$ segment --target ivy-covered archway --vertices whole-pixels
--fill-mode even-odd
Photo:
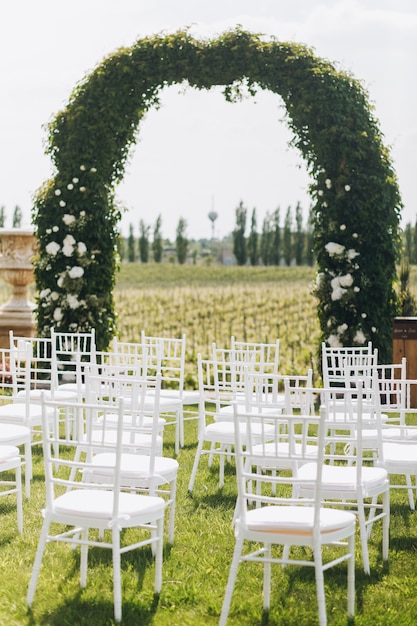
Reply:
[[[396,313],[395,281],[401,203],[396,177],[365,91],[358,81],[301,45],[271,40],[237,29],[210,40],[196,40],[186,31],[140,39],[132,47],[120,49],[106,58],[75,89],[66,108],[59,112],[50,124],[47,150],[56,168],[55,176],[44,183],[35,200],[33,216],[39,242],[39,254],[34,268],[39,293],[37,313],[39,335],[48,335],[51,326],[68,331],[96,329],[99,348],[104,350],[115,332],[116,318],[113,295],[117,265],[116,244],[119,213],[114,201],[114,188],[122,178],[130,146],[134,143],[140,122],[149,108],[158,105],[158,93],[163,86],[184,82],[197,89],[207,89],[222,84],[226,98],[233,99],[243,84],[251,92],[261,87],[280,95],[286,105],[288,124],[294,135],[293,145],[301,151],[313,181],[310,192],[314,205],[314,243],[318,269],[316,289],[322,338],[333,345],[361,344],[371,339],[379,349],[382,360],[389,357],[391,346],[391,319]]]

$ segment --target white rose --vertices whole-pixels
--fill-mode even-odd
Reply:
[[[61,195],[61,191],[60,189],[56,189],[54,193],[55,193],[56,197],[57,196]]]
[[[72,246],[76,243],[74,238],[71,234],[67,234],[63,241],[63,245],[66,246]]]
[[[73,266],[68,272],[69,277],[73,279],[79,278],[83,276],[84,272],[84,269],[80,266]]]
[[[62,220],[66,225],[70,225],[76,220],[75,216],[74,216],[70,214],[64,214],[63,218],[62,216]]]
[[[39,295],[40,299],[44,299],[48,297],[51,291],[49,288],[48,288],[41,290],[41,291]]]
[[[63,254],[67,257],[71,257],[72,256],[74,251],[74,247],[71,245],[64,245],[62,250]]]
[[[333,348],[337,348],[342,347],[342,344],[339,339],[336,335],[330,335],[327,340],[327,342],[329,345],[329,346]]]
[[[76,296],[72,294],[68,294],[67,296],[67,300],[68,304],[71,309],[75,309],[79,307],[79,302],[77,296]]]
[[[45,248],[46,252],[52,256],[55,256],[58,252],[60,249],[60,245],[56,242],[51,242],[47,244]]]
[[[67,187],[68,190],[72,190],[74,187],[75,186],[71,183],[70,182],[67,186]]]
[[[341,287],[336,287],[332,292],[331,297],[332,301],[336,301],[341,299],[346,292],[346,289],[344,289]]]
[[[84,255],[86,253],[87,249],[87,247],[85,243],[83,242],[79,242],[77,245],[78,252],[80,256]]]
[[[340,285],[343,287],[350,287],[353,283],[353,278],[351,274],[349,273],[345,275],[340,277]]]
[[[360,253],[353,249],[349,249],[348,251],[347,249],[346,255],[349,260],[353,260],[355,257],[360,255]]]
[[[357,343],[362,344],[366,342],[366,338],[362,330],[358,330],[355,335],[353,339],[354,342]]]
[[[62,310],[60,307],[58,307],[54,310],[53,317],[55,321],[61,321],[63,317]]]
[[[64,207],[66,206],[66,202],[63,200],[62,199],[59,203],[60,207]]]
[[[327,251],[329,255],[330,256],[341,255],[345,250],[344,246],[338,243],[334,242],[330,242],[325,245],[326,252]]]
[[[332,184],[330,179],[326,179],[325,182],[326,187],[329,189],[331,188]]]

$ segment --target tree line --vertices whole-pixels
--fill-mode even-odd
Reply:
[[[261,233],[258,232],[256,208],[252,210],[250,221],[250,231],[246,237],[246,227],[248,219],[248,211],[241,200],[236,210],[236,224],[233,234],[233,253],[239,266],[249,264],[253,266],[261,264],[266,265],[314,265],[312,214],[310,210],[306,226],[303,226],[303,217],[301,204],[297,203],[294,214],[292,207],[288,206],[285,216],[283,226],[280,225],[280,207],[271,213],[267,213],[262,223]]]
[[[417,265],[417,217],[414,226],[409,222],[406,225],[403,232],[403,253],[408,260],[410,264]]]
[[[263,218],[261,232],[258,231],[256,208],[251,211],[250,228],[247,236],[248,211],[241,200],[235,211],[235,227],[231,235],[233,254],[238,265],[314,265],[312,216],[311,209],[306,225],[303,224],[302,206],[298,202],[294,210],[290,205],[286,211],[283,225],[280,224],[280,207]],[[141,219],[139,223],[139,237],[135,236],[134,224],[129,224],[129,233],[127,238],[120,238],[119,251],[122,261],[147,263],[151,260],[161,264],[165,253],[170,253],[170,260],[176,260],[180,264],[184,264],[190,252],[194,263],[198,255],[197,247],[191,251],[191,243],[186,234],[187,224],[185,218],[179,218],[174,245],[162,237],[161,228],[163,224],[160,214],[152,228]],[[215,249],[220,242],[211,241],[211,247]]]
[[[23,215],[22,209],[17,204],[13,210],[12,221],[12,228],[20,228],[22,223]],[[0,208],[0,228],[4,228],[6,225],[6,208],[3,204]]]
[[[122,259],[132,262],[140,261],[142,263],[148,263],[151,257],[154,262],[161,263],[163,258],[164,252],[169,244],[162,236],[162,218],[159,214],[153,226],[147,225],[142,218],[139,223],[139,237],[135,238],[134,228],[133,224],[129,224],[129,233],[127,239],[120,238],[119,243],[119,253]],[[186,235],[187,221],[181,217],[176,228],[175,251],[177,260],[179,264],[185,264],[189,249],[189,241]]]

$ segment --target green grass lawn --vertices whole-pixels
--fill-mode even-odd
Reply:
[[[309,294],[314,271],[307,268],[202,268],[167,266],[161,268],[126,265],[121,270],[115,295],[118,308],[120,338],[127,340],[138,339],[142,327],[149,334],[165,331],[187,332],[187,362],[190,385],[195,381],[196,352],[206,352],[212,341],[225,344],[232,331],[238,339],[262,339],[280,337],[282,371],[303,373],[314,358],[318,334],[314,299]],[[188,626],[215,625],[218,621],[234,545],[232,522],[236,493],[234,466],[227,466],[225,486],[219,491],[217,461],[208,469],[206,456],[201,461],[192,497],[186,492],[196,447],[197,423],[186,422],[186,445],[180,452],[175,543],[165,549],[162,591],[158,599],[153,596],[153,562],[148,550],[128,554],[122,559],[123,591],[123,625]],[[24,503],[24,534],[17,535],[14,498],[0,498],[0,626],[103,626],[113,624],[111,562],[109,551],[92,550],[90,554],[88,585],[83,591],[79,586],[79,555],[67,546],[52,544],[47,547],[32,611],[26,610],[25,597],[42,521],[41,512],[44,500],[43,461],[40,449],[35,449],[31,499]],[[357,543],[356,590],[357,594],[355,626],[379,625],[408,626],[417,622],[417,514],[409,511],[406,491],[392,492],[392,509],[389,562],[384,565],[381,560],[381,534],[379,525],[375,526],[370,543],[371,576],[363,575],[359,539]],[[240,569],[229,619],[230,626],[310,626],[317,623],[314,572],[306,568],[274,569],[270,617],[262,616],[262,588],[261,565],[244,563]],[[329,625],[347,625],[346,566],[342,565],[324,574]],[[174,455],[173,428],[167,427],[165,439],[166,454]]]
[[[123,593],[123,625],[154,624],[160,626],[215,625],[218,620],[234,544],[231,522],[235,503],[236,489],[233,465],[227,466],[225,487],[219,491],[217,461],[209,471],[206,456],[202,459],[192,497],[186,491],[195,451],[196,439],[196,421],[186,422],[186,443],[178,458],[180,464],[175,541],[172,547],[166,545],[163,574],[163,587],[159,599],[153,597],[153,562],[148,550],[128,554],[122,559]],[[0,624],[8,625],[95,626],[113,623],[111,561],[109,551],[91,550],[90,555],[88,585],[83,591],[79,587],[79,554],[68,546],[50,544],[47,548],[32,609],[29,613],[25,605],[25,596],[42,520],[40,512],[44,501],[43,464],[41,450],[35,450],[34,477],[31,498],[24,505],[24,535],[17,535],[13,497],[0,499],[1,527],[0,558]],[[381,535],[379,526],[375,526],[370,544],[371,576],[363,575],[359,539],[357,543],[356,573],[357,613],[354,624],[407,625],[415,623],[417,612],[416,582],[417,548],[417,514],[409,512],[406,493],[397,491],[392,494],[392,515],[389,564],[382,564],[380,551]],[[283,573],[279,567],[274,568],[272,602],[269,620],[262,616],[262,589],[261,566],[256,564],[243,564],[240,569],[229,620],[230,625],[312,625],[317,623],[314,574],[310,568],[289,567]],[[346,565],[341,565],[325,573],[325,583],[329,624],[348,624],[346,608]],[[173,427],[166,429],[166,454],[173,455]]]

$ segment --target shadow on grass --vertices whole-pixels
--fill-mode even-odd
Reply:
[[[101,600],[97,597],[93,603],[82,599],[83,593],[81,589],[76,595],[65,600],[55,609],[35,618],[33,610],[28,609],[28,626],[75,626],[100,626],[114,623],[114,608],[112,602]],[[154,623],[154,617],[158,607],[159,595],[155,593],[150,603],[142,603],[140,599],[127,601],[122,601],[122,625],[129,626],[145,625]]]
[[[113,601],[105,598],[113,597],[112,574],[112,550],[103,548],[89,549],[87,586],[85,590],[80,588],[69,597],[69,586],[79,579],[80,561],[79,552],[74,553],[74,558],[65,578],[55,590],[59,605],[41,615],[36,610],[36,591],[32,609],[28,609],[28,626],[42,625],[55,626],[100,626],[114,623],[114,608]],[[154,618],[159,602],[159,595],[153,592],[154,571],[151,572],[152,588],[145,588],[145,576],[154,565],[154,558],[150,548],[125,553],[121,559],[122,609],[122,624],[135,626],[155,623]],[[164,547],[164,561],[169,557],[172,547],[166,543]],[[130,576],[130,597],[124,590]],[[96,580],[101,570],[105,576],[105,581]],[[40,576],[47,576],[46,567],[42,566]],[[132,576],[137,579],[132,588]],[[106,586],[105,593],[99,593]]]

